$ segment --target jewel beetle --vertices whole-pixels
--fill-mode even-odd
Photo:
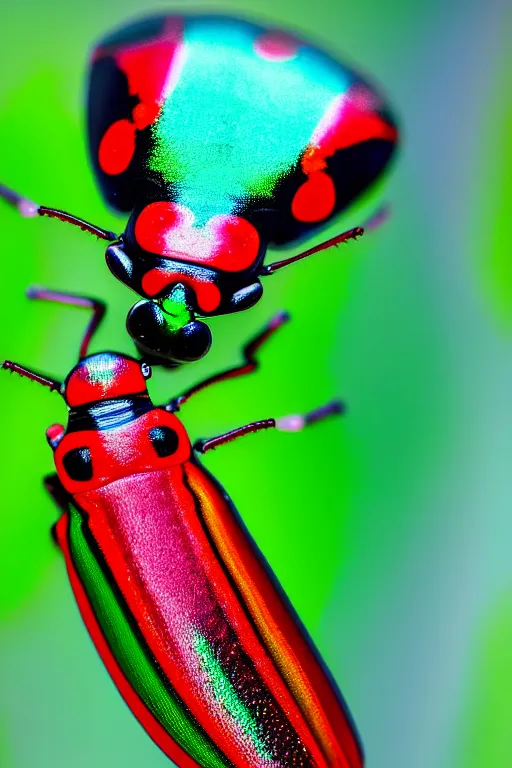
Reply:
[[[99,187],[107,203],[117,212],[130,215],[121,237],[62,211],[38,205],[2,186],[0,194],[27,216],[46,215],[72,223],[108,242],[105,259],[113,274],[143,298],[128,312],[127,329],[141,352],[153,355],[152,362],[173,365],[201,358],[211,346],[210,327],[199,319],[249,309],[263,293],[260,278],[325,248],[358,236],[363,230],[357,227],[296,255],[271,264],[263,264],[268,246],[291,245],[329,223],[368,187],[386,168],[397,144],[397,125],[378,90],[358,73],[295,35],[226,16],[192,15],[156,15],[129,24],[102,39],[92,52],[89,75],[87,121],[89,154]]]
[[[258,349],[288,318],[280,312],[244,350],[244,363],[206,380],[164,406],[153,406],[145,386],[152,369],[145,362],[110,352],[88,355],[88,344],[104,313],[103,304],[87,298],[34,289],[29,296],[93,309],[93,315],[81,345],[79,361],[62,384],[6,360],[1,366],[60,392],[68,408],[68,426],[53,425],[46,431],[58,472],[46,478],[46,486],[64,513],[54,527],[54,537],[64,554],[70,582],[83,619],[95,645],[121,695],[150,736],[169,758],[182,768],[362,768],[364,759],[358,737],[343,699],[306,632],[224,490],[195,457],[245,434],[270,427],[294,432],[344,409],[336,400],[304,416],[255,422],[193,445],[175,412],[195,393],[216,382],[254,371]]]

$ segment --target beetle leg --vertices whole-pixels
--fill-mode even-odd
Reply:
[[[75,216],[60,210],[40,205],[12,190],[4,185],[0,184],[0,196],[17,209],[20,214],[26,218],[32,218],[38,216],[45,216],[72,224],[89,233],[94,235],[99,238],[111,242],[119,238],[112,232],[87,222]]]
[[[79,358],[86,357],[89,344],[95,332],[101,323],[106,311],[106,305],[101,301],[85,296],[53,291],[40,287],[33,287],[28,289],[26,294],[28,298],[33,299],[44,300],[71,306],[89,309],[92,309],[92,317],[85,331],[80,344]]]
[[[364,231],[363,227],[355,227],[320,244],[297,255],[268,265],[264,265],[260,273],[263,277],[272,274],[281,269],[318,252],[322,251],[330,247],[344,243],[354,238],[354,240],[363,235]]]
[[[103,319],[106,309],[105,304],[99,300],[79,295],[57,292],[40,287],[33,287],[27,290],[27,297],[31,299],[44,300],[77,307],[82,307],[92,310],[92,317],[83,335],[80,345],[79,358],[84,358],[87,354],[88,347],[92,337]],[[0,367],[19,374],[48,387],[52,390],[60,391],[61,383],[36,373],[11,361],[4,361]]]
[[[332,415],[342,414],[345,410],[344,402],[338,400],[334,400],[304,415],[289,415],[280,419],[268,419],[251,423],[210,439],[196,441],[193,447],[196,452],[203,453],[250,433],[270,428],[275,428],[281,431],[297,432]]]
[[[282,311],[273,316],[261,332],[243,347],[242,353],[244,360],[242,364],[213,375],[187,390],[180,396],[172,400],[169,404],[165,406],[166,410],[173,412],[178,411],[181,406],[195,394],[200,391],[205,389],[211,385],[221,381],[251,373],[257,369],[259,364],[255,356],[260,347],[285,323],[291,318],[286,312]]]

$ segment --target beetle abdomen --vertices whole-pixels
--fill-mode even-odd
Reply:
[[[108,649],[140,701],[180,749],[171,749],[135,710],[113,674],[113,678],[136,715],[162,749],[180,765],[220,766],[233,765],[243,768],[326,768],[332,766],[355,768],[363,763],[347,715],[288,607],[264,569],[252,543],[219,488],[202,469],[188,462],[173,469],[130,476],[76,497],[80,511],[71,510],[69,531],[69,571],[75,570]],[[93,634],[94,640],[112,675],[112,669]],[[181,748],[196,762],[183,762]]]

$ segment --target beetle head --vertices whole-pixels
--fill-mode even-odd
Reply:
[[[107,352],[91,355],[84,358],[75,366],[62,385],[61,392],[69,407],[73,408],[108,399],[147,395],[146,379],[151,376],[151,369],[147,363],[142,363],[130,357],[114,353]]]

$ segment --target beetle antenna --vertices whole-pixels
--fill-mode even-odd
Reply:
[[[272,418],[250,423],[213,438],[197,441],[192,448],[199,453],[204,453],[247,434],[256,432],[264,429],[275,428],[279,431],[292,432],[297,432],[330,416],[342,414],[347,410],[343,401],[336,399],[305,414],[289,415],[276,420]]]
[[[14,362],[6,360],[1,363],[1,368],[17,374],[30,380],[45,386],[49,387],[50,391],[56,391],[60,393],[61,383],[57,381],[41,375],[31,370],[21,366]]]
[[[304,258],[327,249],[333,246],[337,246],[350,240],[356,240],[364,234],[364,227],[355,227],[315,246],[297,255],[268,265],[264,265],[260,273],[263,277],[274,273],[278,270]]]
[[[332,415],[340,415],[346,413],[346,406],[343,401],[336,399],[313,410],[303,415],[289,415],[276,420],[276,428],[280,431],[294,432],[301,431],[306,427],[316,423]]]
[[[33,218],[37,216],[46,216],[50,218],[54,218],[64,222],[72,224],[102,240],[111,242],[120,238],[113,232],[94,225],[66,212],[57,209],[41,206],[4,185],[0,184],[0,196],[15,208],[24,218]]]
[[[87,356],[89,344],[95,332],[99,326],[106,312],[106,307],[104,303],[98,300],[85,296],[52,291],[42,287],[35,286],[28,289],[26,293],[27,297],[31,299],[36,299],[49,301],[65,305],[91,309],[93,313],[82,338],[79,353],[79,360]]]

